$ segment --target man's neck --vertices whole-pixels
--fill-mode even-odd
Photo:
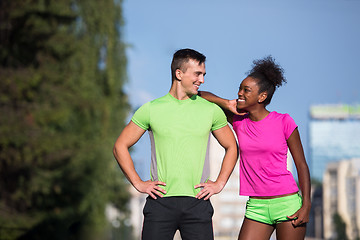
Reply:
[[[174,81],[169,92],[173,97],[179,100],[185,100],[192,97],[192,94],[191,96],[187,95],[183,89],[181,87],[179,83],[175,80]]]

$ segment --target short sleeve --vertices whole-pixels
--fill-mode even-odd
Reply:
[[[150,128],[150,102],[148,102],[140,107],[134,114],[131,120],[133,122],[142,129],[147,130]]]
[[[284,114],[283,120],[284,132],[286,140],[287,140],[296,128],[298,127],[292,117],[288,114]]]
[[[211,131],[214,131],[219,129],[227,125],[227,119],[223,111],[218,105],[214,104],[213,103],[214,107],[214,111],[213,120]]]

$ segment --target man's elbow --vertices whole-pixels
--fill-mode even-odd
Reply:
[[[126,144],[122,143],[124,142],[117,141],[114,145],[113,150],[113,156],[114,154],[115,158],[119,158],[118,157],[126,152],[126,149],[128,152],[129,148]]]
[[[119,154],[119,147],[117,143],[115,143],[113,147],[113,154],[115,158],[117,158]]]

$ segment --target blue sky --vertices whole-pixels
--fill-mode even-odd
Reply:
[[[246,77],[246,72],[251,69],[252,61],[271,54],[284,69],[288,83],[278,89],[267,109],[290,114],[299,126],[306,156],[308,156],[308,128],[309,106],[313,104],[351,104],[360,103],[360,0],[226,0],[222,1],[208,0],[185,0],[181,1],[161,0],[156,1],[138,0],[124,0],[123,9],[125,24],[123,40],[130,46],[127,50],[128,62],[128,83],[125,89],[129,95],[131,104],[135,108],[152,99],[163,96],[169,91],[171,83],[170,66],[173,53],[180,48],[193,48],[207,56],[205,82],[200,89],[210,91],[220,96],[231,99],[236,98],[237,90],[241,81]],[[136,145],[133,157],[147,163],[150,159],[147,135]]]

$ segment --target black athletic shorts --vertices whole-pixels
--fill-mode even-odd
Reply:
[[[179,230],[182,240],[214,240],[213,232],[212,219],[214,210],[209,200],[197,199],[193,197],[166,197],[154,199],[149,196],[143,209],[144,219],[142,234],[142,240],[173,240],[176,230]]]

